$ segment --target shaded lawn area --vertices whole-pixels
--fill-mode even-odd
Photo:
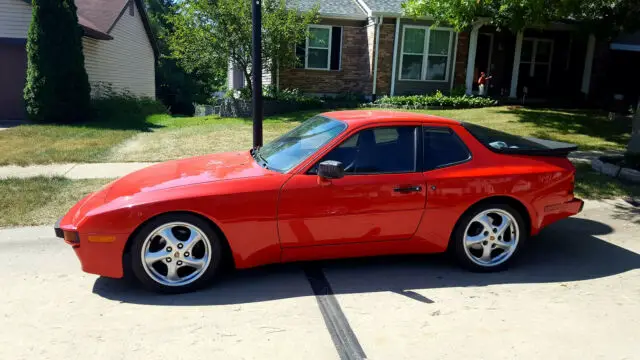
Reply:
[[[223,151],[230,151],[250,148],[252,143],[251,119],[220,118],[216,116],[200,117],[173,117],[166,115],[153,115],[142,121],[132,121],[128,123],[126,118],[118,121],[85,124],[80,126],[50,125],[25,125],[0,132],[0,165],[15,164],[21,165],[71,162],[148,161],[161,161]],[[527,109],[515,107],[494,107],[490,108],[455,110],[420,110],[416,112],[433,114],[470,122],[515,134],[575,143],[583,150],[623,150],[630,138],[631,122],[627,120],[609,121],[603,113],[594,112],[541,109]],[[315,115],[317,110],[265,117],[264,128],[265,143],[292,128],[308,117]]]
[[[32,225],[54,224],[57,219],[65,214],[76,202],[89,193],[97,190],[112,180],[101,179],[83,180],[74,180],[58,177],[36,177],[24,179],[0,179],[0,227]]]
[[[600,200],[601,199],[609,199],[623,197],[628,197],[640,199],[640,184],[634,184],[609,177],[593,170],[589,164],[575,164],[576,170],[576,181],[575,192],[576,196],[586,199]]]
[[[609,120],[604,112],[585,110],[570,110],[536,109],[506,106],[500,107],[460,110],[429,110],[416,112],[425,113],[447,117],[462,121],[466,121],[498,130],[521,136],[529,136],[577,144],[580,150],[624,150],[630,139],[631,129],[631,123],[630,119]]]

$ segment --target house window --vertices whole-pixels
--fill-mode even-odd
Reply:
[[[410,26],[406,25],[403,30],[403,39],[401,52],[400,75],[400,80],[444,81],[448,80],[453,33],[452,29],[431,29],[427,27]]]
[[[340,70],[341,62],[342,27],[321,25],[309,25],[309,35],[304,45],[298,45],[296,48],[296,54],[299,60],[298,67],[307,69],[326,70]]]
[[[521,65],[528,73],[530,78],[537,77],[536,76],[545,78],[547,84],[549,83],[551,71],[551,65],[554,41],[550,39],[526,38],[523,41],[521,53]]]

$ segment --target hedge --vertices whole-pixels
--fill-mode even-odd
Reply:
[[[432,95],[393,96],[393,97],[386,96],[378,99],[371,105],[384,107],[415,108],[443,107],[446,108],[476,108],[493,106],[497,105],[497,101],[489,98],[463,95],[464,96],[445,96],[440,91]]]

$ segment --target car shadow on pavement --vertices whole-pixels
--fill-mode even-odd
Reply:
[[[451,287],[471,287],[503,284],[569,282],[607,277],[640,268],[640,255],[636,253],[598,238],[613,232],[612,228],[599,222],[578,218],[569,218],[554,224],[543,230],[539,236],[532,238],[509,270],[497,273],[472,273],[459,268],[443,254],[427,255],[395,256],[275,265],[232,272],[208,288],[193,293],[178,295],[159,295],[145,291],[128,281],[98,277],[92,291],[105,298],[126,303],[182,306],[238,304],[314,295],[302,269],[311,266],[321,266],[335,294],[349,294],[379,292],[394,292],[428,304],[433,301],[411,290]]]

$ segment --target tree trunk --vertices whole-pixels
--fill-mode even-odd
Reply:
[[[252,87],[252,77],[250,73],[246,71],[244,71],[245,78],[246,84],[245,88],[246,86],[249,90],[250,88],[249,92],[250,94]]]
[[[627,153],[640,155],[640,103],[639,103],[633,118],[632,127],[632,132],[631,139],[628,145],[627,149]]]

